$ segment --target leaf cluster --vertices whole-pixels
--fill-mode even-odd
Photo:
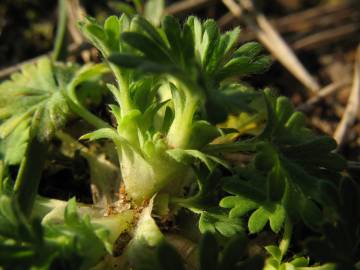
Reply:
[[[82,219],[77,213],[76,204],[74,199],[70,200],[64,214],[64,224],[56,224],[42,225],[38,217],[28,220],[22,213],[15,199],[1,194],[0,201],[0,266],[5,269],[87,269],[99,260],[102,256],[106,254],[108,245],[107,240],[107,231],[101,228],[97,228],[93,226],[88,218]]]

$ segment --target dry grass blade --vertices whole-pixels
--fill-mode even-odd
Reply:
[[[355,170],[360,170],[360,162],[354,161],[347,161],[347,165],[348,169]]]
[[[293,43],[292,46],[295,50],[309,49],[313,49],[321,46],[326,45],[332,42],[337,41],[342,38],[354,34],[360,30],[360,25],[357,23],[352,23],[337,27],[334,29],[330,29],[319,32],[305,37]]]
[[[327,4],[321,5],[291,14],[280,18],[272,22],[280,32],[305,32],[310,31],[317,28],[324,27],[332,27],[335,23],[356,16],[357,11],[355,6],[349,2],[344,3],[334,4]]]
[[[173,4],[168,6],[165,10],[165,14],[177,15],[189,12],[193,12],[198,9],[202,8],[213,3],[217,1],[218,0],[186,0],[184,1],[180,1],[176,2]]]
[[[357,50],[355,62],[354,67],[354,72],[352,89],[350,94],[346,108],[342,118],[334,134],[334,137],[338,144],[339,148],[345,143],[347,133],[349,129],[354,123],[356,121],[359,110],[360,104],[360,44]]]
[[[341,88],[350,84],[350,80],[342,80],[344,81],[340,81],[332,83],[326,86],[317,92],[317,94],[309,99],[304,103],[297,107],[297,110],[306,111],[307,111],[312,108],[312,106],[324,98],[334,93],[340,89]]]
[[[70,0],[68,3],[68,30],[74,43],[78,45],[84,43],[84,38],[81,33],[78,27],[77,28],[77,23],[85,18],[86,14],[85,10],[82,7],[79,0]],[[91,58],[91,56],[90,51],[81,51],[81,56],[84,62],[89,62]]]
[[[230,12],[225,13],[222,17],[220,17],[217,21],[220,28],[223,28],[230,24],[235,18],[233,14]]]
[[[257,37],[273,55],[280,62],[308,89],[315,92],[320,88],[317,82],[312,77],[296,56],[291,49],[286,43],[264,15],[258,12],[249,0],[242,0],[239,4],[232,0],[223,0],[224,3],[232,13],[233,15],[239,19],[243,19],[247,26],[255,33]]]

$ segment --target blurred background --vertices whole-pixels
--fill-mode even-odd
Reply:
[[[54,40],[60,41],[63,60],[82,63],[90,61],[99,61],[99,53],[86,42],[77,28],[77,22],[85,16],[91,16],[102,22],[108,15],[126,13],[130,15],[140,13],[155,24],[159,23],[164,15],[171,14],[182,20],[189,15],[196,15],[204,19],[213,17],[224,31],[240,25],[242,33],[239,43],[252,40],[258,40],[274,58],[274,63],[268,72],[248,80],[258,88],[271,87],[280,94],[290,97],[297,108],[308,116],[309,125],[317,131],[334,137],[340,145],[339,149],[349,161],[349,170],[356,174],[360,172],[360,129],[359,120],[360,94],[360,50],[357,49],[360,42],[360,0],[354,0],[222,0],[185,0],[181,1],[149,0],[118,1],[114,0],[2,0],[0,4],[0,81],[5,79],[24,62],[31,62],[38,57],[51,53],[54,47]]]

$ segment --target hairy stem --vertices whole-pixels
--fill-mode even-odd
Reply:
[[[121,110],[123,116],[133,108],[129,93],[129,86],[127,81],[122,73],[120,68],[113,64],[109,63],[111,70],[112,70],[118,85],[118,88],[120,92],[119,95],[121,102],[120,107],[121,105]]]
[[[176,86],[176,91],[180,91],[179,97],[179,101],[174,103],[175,111],[175,116],[173,121],[170,127],[167,137],[168,143],[171,147],[178,148],[184,148],[188,145],[189,141],[192,131],[192,127],[195,114],[200,104],[201,97],[199,93],[201,92],[196,85],[178,78],[168,77],[169,81]]]

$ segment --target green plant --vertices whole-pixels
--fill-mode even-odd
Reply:
[[[265,71],[271,63],[270,57],[263,54],[260,44],[248,43],[238,47],[239,28],[222,34],[213,20],[201,21],[195,17],[189,17],[182,26],[174,17],[165,17],[160,27],[155,27],[142,17],[124,15],[120,17],[111,16],[101,26],[91,17],[80,23],[81,31],[102,54],[105,63],[81,67],[56,63],[46,59],[27,67],[0,86],[0,136],[0,152],[2,156],[0,179],[0,266],[4,269],[207,269],[342,269],[343,265],[359,269],[358,251],[350,260],[324,258],[317,250],[327,245],[314,239],[308,241],[308,252],[288,251],[296,228],[307,228],[314,237],[330,224],[338,229],[344,210],[344,202],[337,196],[345,162],[334,150],[337,144],[330,138],[316,135],[306,128],[304,116],[295,110],[285,97],[275,97],[270,90],[256,90],[245,82],[247,76]],[[49,155],[57,150],[73,159],[75,151],[80,151],[88,163],[92,185],[101,198],[93,197],[93,205],[47,198],[38,195],[38,187]],[[115,124],[110,125],[90,111],[85,105],[88,100],[93,107],[100,104],[105,80],[113,98],[109,108]],[[76,142],[69,134],[68,125],[79,118],[89,123],[88,132],[80,138],[89,148]],[[224,123],[230,115],[257,125],[256,132],[246,134]],[[90,146],[99,146],[100,138],[112,142],[112,149],[99,148],[109,156],[115,154],[119,169],[92,152]],[[264,231],[272,236],[271,246],[260,241],[260,246],[269,252],[251,252]],[[357,217],[350,221],[353,237],[358,236]],[[227,157],[233,153],[246,158],[241,162],[235,162]],[[100,76],[109,72],[114,75],[115,82]],[[54,147],[54,138],[61,141],[62,149]],[[349,248],[357,250],[359,243],[355,241]],[[360,195],[355,181],[354,186],[355,197]],[[13,182],[14,165],[19,170]],[[197,251],[193,241],[202,241]],[[247,243],[246,234],[253,238]],[[121,171],[121,179],[115,176]]]

